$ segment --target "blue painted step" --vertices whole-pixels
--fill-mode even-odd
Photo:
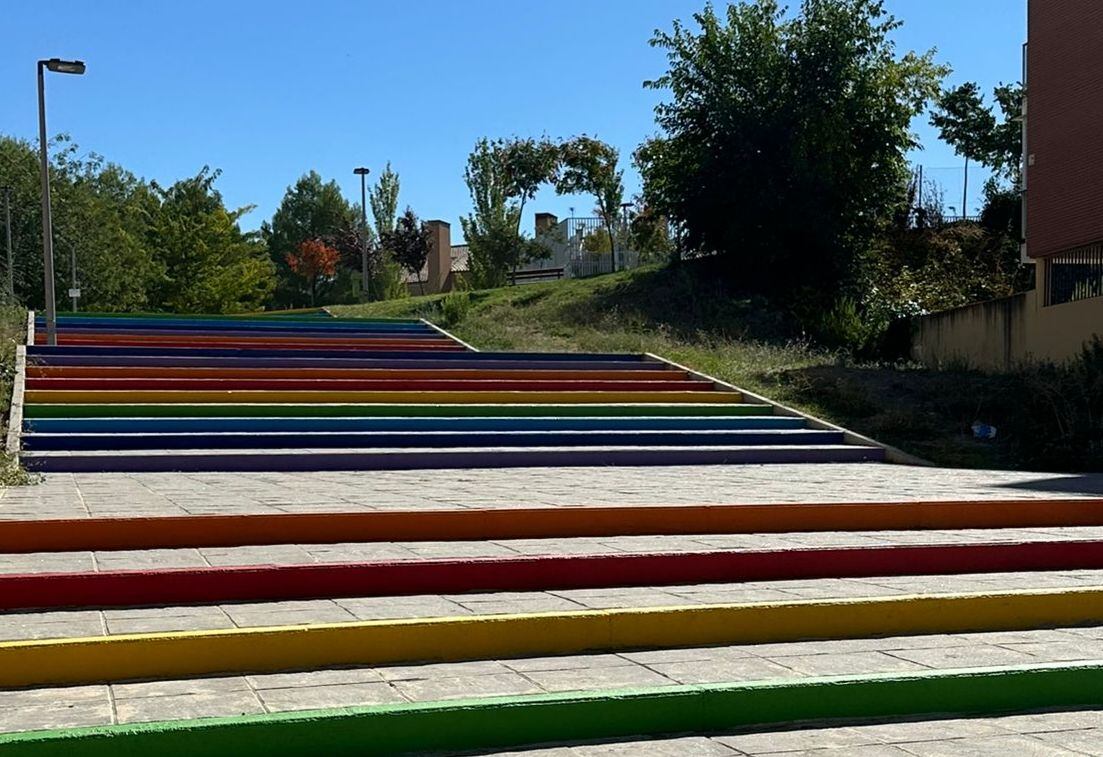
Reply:
[[[620,417],[442,418],[381,418],[367,417],[335,418],[284,417],[262,418],[88,418],[24,419],[25,432],[50,434],[187,433],[218,432],[304,432],[498,431],[699,430],[800,429],[806,426],[803,418],[764,415],[739,417]]]
[[[438,432],[288,433],[106,434],[32,434],[23,438],[23,448],[29,452],[48,451],[150,450],[206,450],[229,449],[256,450],[299,448],[322,449],[416,449],[536,447],[600,447],[623,446],[648,447],[709,447],[775,445],[834,445],[843,443],[843,432],[804,429],[797,430],[701,431],[612,431],[473,432],[461,433]]]

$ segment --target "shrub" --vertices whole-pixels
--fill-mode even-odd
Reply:
[[[469,313],[472,305],[469,293],[465,291],[453,291],[440,300],[440,311],[443,324],[450,327],[462,321]]]
[[[1022,467],[1051,470],[1103,470],[1103,342],[1097,335],[1076,359],[1062,366],[1046,365],[1023,371],[1024,390],[1021,394],[1023,405],[1019,411],[1009,415],[1014,455]]]

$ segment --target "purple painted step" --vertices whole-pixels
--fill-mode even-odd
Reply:
[[[860,462],[884,460],[884,449],[854,445],[817,445],[813,446],[642,447],[563,448],[461,449],[444,450],[432,449],[380,451],[346,450],[283,450],[276,452],[204,452],[152,451],[126,454],[85,452],[24,453],[21,460],[29,470],[41,472],[249,472],[393,470],[576,466],[629,466]]]

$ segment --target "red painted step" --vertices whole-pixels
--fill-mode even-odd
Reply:
[[[1039,542],[805,549],[750,552],[723,552],[616,554],[588,556],[560,555],[501,558],[453,559],[280,566],[268,565],[212,568],[48,574],[0,575],[0,610],[220,603],[224,602],[506,591],[521,591],[846,577],[955,574],[1023,571],[1103,569],[1103,541],[1047,541]]]

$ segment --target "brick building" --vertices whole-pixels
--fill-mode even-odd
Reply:
[[[1024,81],[1026,88],[1024,158],[1025,180],[1025,255],[1039,263],[1038,280],[1045,307],[1103,295],[1103,0],[1028,0],[1028,41],[1025,51]]]

